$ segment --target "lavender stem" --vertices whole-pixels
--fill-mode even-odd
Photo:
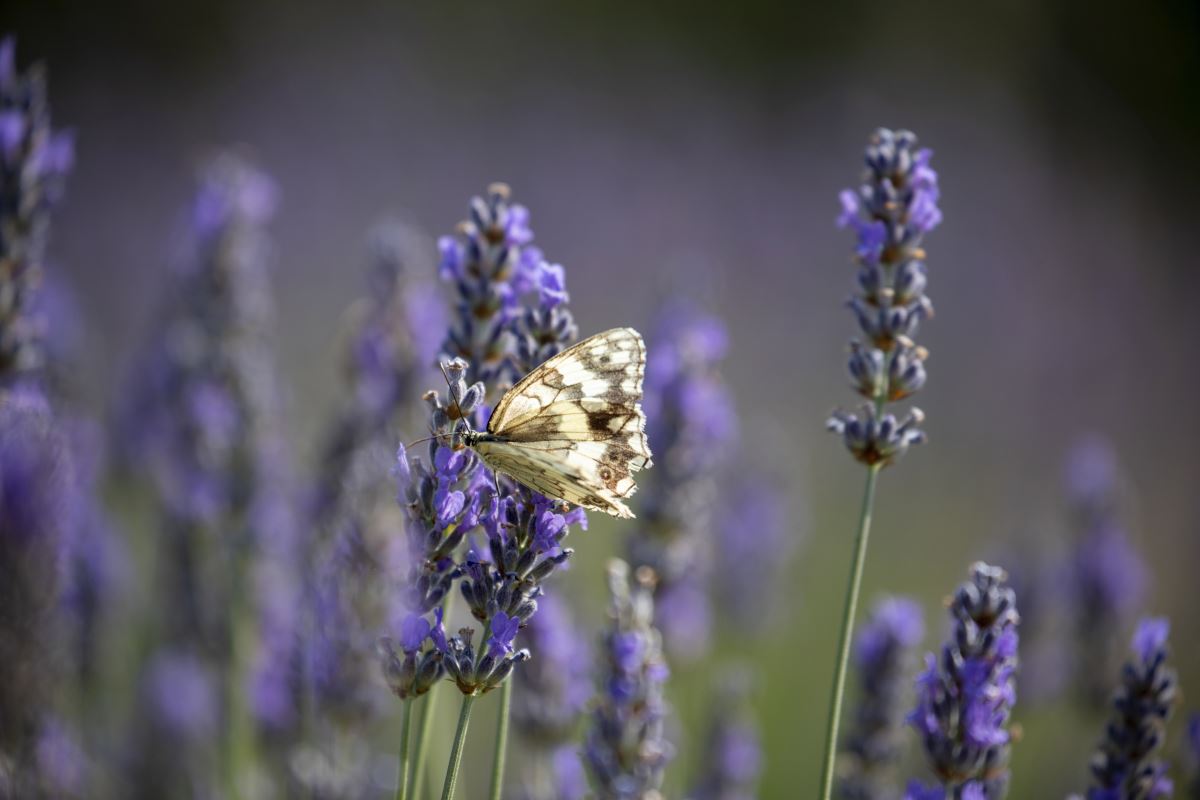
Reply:
[[[472,708],[476,696],[472,694],[464,694],[452,749],[441,796],[441,800],[451,800],[454,794]]]
[[[868,470],[846,597],[839,641],[837,661],[827,726],[821,784],[821,800],[831,800],[834,779],[839,727],[854,625],[864,568],[870,529],[876,484],[881,464],[873,464]]]
[[[410,768],[409,747],[412,707],[415,698],[410,697],[404,699],[401,705],[401,733],[399,753],[399,769],[395,796],[396,800],[407,800]]]
[[[491,777],[490,800],[500,800],[501,796],[506,762],[506,755],[513,681],[508,679],[501,686],[501,703],[498,720],[492,772]]]

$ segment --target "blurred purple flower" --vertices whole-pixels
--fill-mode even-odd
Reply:
[[[708,586],[715,544],[714,515],[718,474],[736,433],[736,418],[730,393],[720,375],[720,364],[728,348],[727,334],[721,321],[680,300],[662,307],[648,347],[644,407],[647,418],[647,433],[656,463],[645,485],[639,523],[627,541],[629,563],[651,567],[658,576],[656,625],[661,631],[669,653],[675,658],[695,658],[708,647],[711,614]]]
[[[925,634],[922,610],[914,600],[903,597],[885,597],[876,603],[866,623],[855,636],[853,655],[861,689],[853,725],[843,744],[845,764],[839,784],[839,796],[847,800],[882,800],[893,797],[894,768],[901,754],[899,735],[904,718],[905,689],[911,678],[915,649]]]
[[[1005,571],[979,562],[972,566],[970,579],[959,587],[949,609],[955,629],[943,648],[940,660],[931,653],[926,655],[926,668],[917,681],[918,704],[908,719],[921,737],[928,761],[938,779],[948,791],[974,779],[982,783],[983,797],[1003,797],[1008,782],[1007,757],[1010,735],[1007,726],[1014,702],[1019,618],[1014,592],[1005,585]]]
[[[703,760],[696,785],[689,797],[695,800],[750,800],[757,796],[758,783],[763,767],[763,754],[758,730],[754,723],[747,699],[748,682],[746,676],[736,673],[726,679],[712,705]]]
[[[1077,532],[1069,560],[1066,604],[1074,618],[1080,679],[1076,683],[1087,702],[1100,708],[1110,692],[1107,676],[1115,671],[1120,660],[1119,638],[1132,623],[1134,615],[1144,599],[1149,579],[1148,570],[1121,520],[1119,467],[1114,448],[1103,439],[1094,435],[1083,438],[1069,453],[1065,472],[1067,496]]]
[[[598,796],[628,798],[647,797],[661,788],[666,765],[673,755],[673,747],[664,739],[664,720],[668,711],[663,691],[668,672],[661,648],[661,638],[654,626],[653,574],[648,568],[640,567],[632,584],[626,563],[614,560],[609,567],[610,607],[609,627],[601,639],[601,662],[595,701],[584,743],[584,760]]]
[[[0,386],[0,592],[0,652],[3,656],[4,679],[0,681],[0,753],[21,754],[32,752],[36,730],[50,708],[57,686],[58,603],[73,501],[70,451],[43,396],[32,384],[9,389]],[[25,763],[16,763],[18,786],[34,777],[24,774]]]
[[[218,722],[217,688],[211,673],[196,657],[181,652],[165,651],[154,657],[148,667],[143,688],[147,701],[154,712],[156,720],[170,732],[191,739],[201,739],[215,734]]]
[[[561,600],[553,595],[545,595],[539,598],[537,614],[531,617],[523,635],[536,657],[515,674],[516,690],[513,697],[512,716],[514,727],[525,740],[539,745],[543,751],[565,745],[572,741],[577,722],[592,692],[588,677],[592,667],[589,646]]]
[[[35,758],[41,783],[47,797],[84,797],[88,765],[88,758],[76,737],[63,720],[56,717],[48,717],[42,721],[36,745]]]

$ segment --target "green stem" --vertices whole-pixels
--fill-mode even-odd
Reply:
[[[452,749],[449,760],[441,797],[441,800],[452,800],[455,790],[472,707],[476,695],[464,694]]]
[[[876,484],[880,465],[869,466],[860,516],[851,569],[846,595],[838,649],[838,654],[826,733],[824,762],[822,772],[820,800],[830,800],[832,796],[838,741],[839,726],[854,624],[866,556]]]
[[[421,713],[413,755],[410,776],[411,785],[408,796],[414,800],[422,800],[426,776],[432,769],[425,761],[425,751],[437,707],[438,687],[436,683],[426,695],[426,699],[421,705]],[[450,615],[455,593],[449,592],[443,600],[443,619],[448,620]]]
[[[506,751],[513,680],[511,674],[501,687],[501,704],[498,720],[492,773],[491,780],[490,800],[500,800],[506,761]]]
[[[409,698],[403,699],[401,709],[401,731],[399,761],[399,770],[395,795],[396,800],[407,800],[408,792],[408,783],[410,767],[409,750],[412,705],[416,698]]]

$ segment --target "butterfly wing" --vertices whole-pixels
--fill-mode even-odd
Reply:
[[[487,463],[544,494],[621,517],[634,516],[622,501],[637,489],[632,474],[653,464],[645,432],[645,418],[640,405],[645,365],[645,347],[640,335],[631,328],[618,328],[592,336],[561,352],[530,372],[499,401],[488,422],[488,438],[475,447]]]

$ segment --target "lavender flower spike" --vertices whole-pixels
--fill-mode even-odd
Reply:
[[[856,637],[854,657],[861,686],[859,706],[856,712],[854,725],[844,742],[844,758],[839,785],[839,796],[848,800],[882,800],[895,796],[892,784],[894,767],[901,754],[898,733],[904,720],[905,684],[910,677],[915,648],[925,633],[920,606],[913,600],[901,597],[885,597],[876,604],[868,620]]]
[[[1087,800],[1154,800],[1173,796],[1173,784],[1166,774],[1166,765],[1158,756],[1165,739],[1166,726],[1177,697],[1177,677],[1173,669],[1166,666],[1169,622],[1161,618],[1147,618],[1140,622],[1132,640],[1133,657],[1124,667],[1120,686],[1113,699],[1113,713],[1107,726],[1105,737],[1092,760],[1093,787],[1088,790]]]
[[[856,317],[863,339],[851,341],[848,368],[853,388],[870,401],[857,414],[837,410],[828,421],[827,428],[840,434],[854,458],[870,466],[890,464],[925,437],[919,428],[924,416],[915,408],[903,420],[882,412],[885,404],[902,400],[920,390],[927,379],[924,365],[928,352],[912,342],[921,322],[933,316],[933,305],[925,293],[927,279],[922,238],[941,222],[937,174],[930,166],[932,151],[918,148],[914,133],[881,128],[874,134],[865,154],[867,174],[857,191],[844,190],[839,198],[843,209],[837,223],[856,232],[859,293],[847,303]]]
[[[1013,591],[1006,586],[1004,570],[979,562],[972,566],[969,580],[960,586],[948,608],[955,627],[938,660],[931,652],[926,657],[926,670],[917,680],[918,702],[908,719],[920,735],[928,761],[947,797],[968,798],[968,789],[989,800],[999,800],[1006,792],[1008,776],[1007,762],[1010,739],[1008,723],[1015,697],[1019,616]]]
[[[41,278],[51,212],[60,198],[65,177],[74,163],[73,134],[52,129],[44,72],[39,66],[19,74],[15,67],[15,40],[9,36],[0,40],[0,381],[40,368],[44,359],[42,340],[44,332],[35,297]]]
[[[664,739],[664,721],[667,711],[663,687],[669,673],[661,649],[661,636],[654,626],[653,572],[646,568],[639,568],[631,584],[628,566],[622,561],[612,560],[608,571],[610,594],[609,626],[600,641],[604,657],[598,679],[598,694],[584,746],[584,758],[599,799],[608,800],[659,800],[666,765],[673,755],[673,747]]]
[[[763,767],[763,754],[758,730],[748,703],[749,675],[735,672],[727,677],[714,703],[708,732],[702,773],[696,789],[689,795],[690,800],[748,800],[757,796],[758,783]]]

